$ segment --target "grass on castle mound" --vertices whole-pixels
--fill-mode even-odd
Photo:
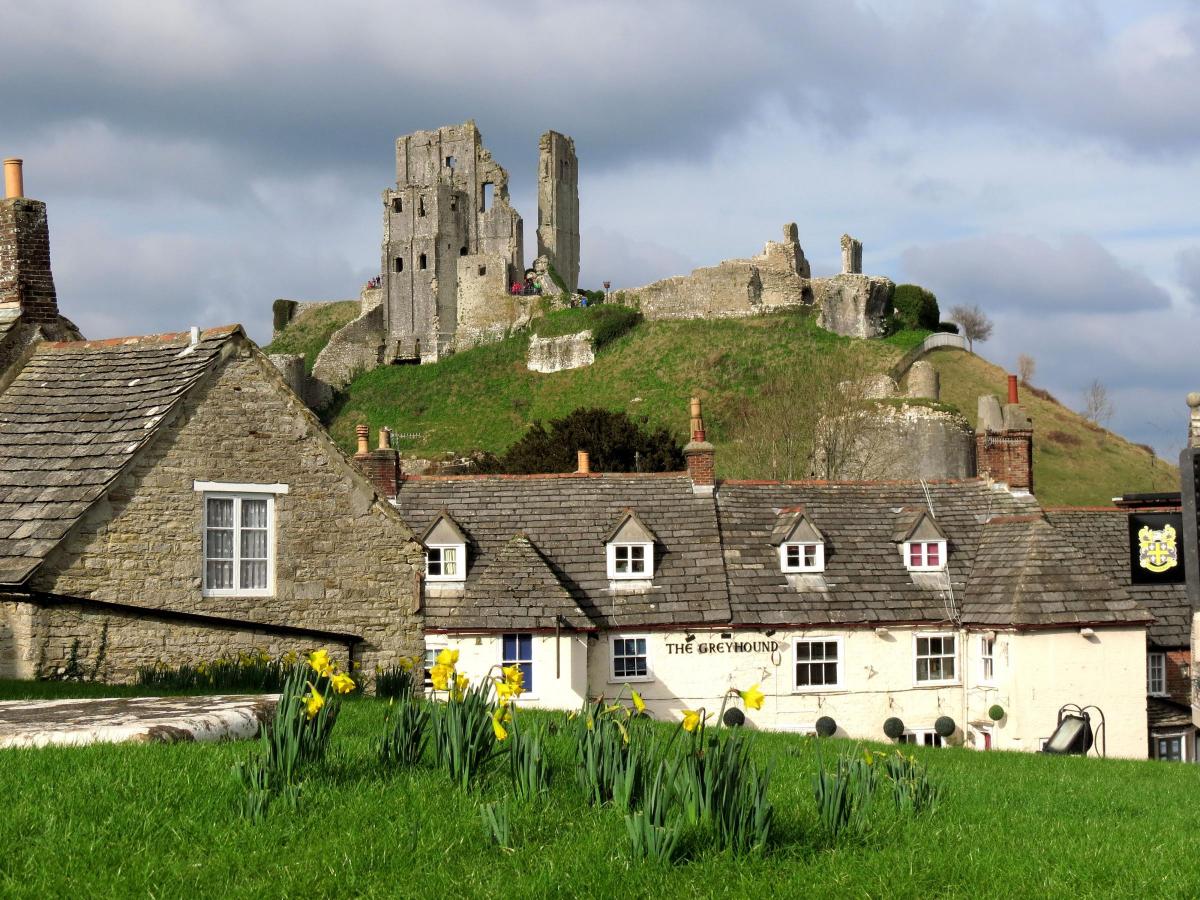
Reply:
[[[295,317],[282,332],[277,335],[271,343],[261,349],[267,354],[302,354],[305,358],[306,371],[311,372],[317,356],[335,332],[358,316],[361,308],[360,301],[335,301],[314,306],[305,310]]]
[[[917,748],[915,752],[944,785],[945,797],[933,815],[906,821],[879,807],[865,839],[835,847],[820,833],[810,783],[820,753],[828,761],[854,744],[779,734],[758,734],[754,754],[774,768],[770,794],[777,815],[771,846],[763,856],[739,859],[705,849],[675,867],[631,861],[623,819],[614,809],[588,807],[573,781],[573,759],[566,731],[551,738],[552,791],[540,802],[513,805],[514,848],[510,853],[491,846],[480,825],[479,803],[508,796],[507,772],[497,765],[467,794],[431,764],[391,774],[375,764],[374,746],[387,706],[377,700],[347,701],[325,766],[306,783],[299,813],[273,812],[257,826],[235,814],[238,789],[230,769],[251,752],[251,743],[123,745],[0,751],[0,789],[4,794],[7,841],[0,859],[0,894],[6,897],[117,896],[691,897],[696,896],[1193,896],[1200,892],[1200,842],[1192,822],[1200,767],[1152,762],[1052,758],[1029,754]],[[561,714],[543,714],[561,726]]]
[[[1019,398],[1034,423],[1034,492],[1043,505],[1111,505],[1111,498],[1126,493],[1179,490],[1178,467],[1156,457],[1149,448],[1136,445],[1117,434],[1094,425],[1047,394],[1022,387]],[[1004,371],[981,357],[956,350],[936,350],[926,357],[940,371],[941,399],[958,407],[975,424],[979,394],[995,393],[1004,403],[1007,389]]]

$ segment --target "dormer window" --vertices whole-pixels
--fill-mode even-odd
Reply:
[[[610,579],[632,579],[649,580],[654,576],[654,549],[656,541],[655,535],[637,516],[632,510],[627,510],[606,537],[607,574]]]
[[[933,516],[927,510],[921,509],[914,511],[907,511],[897,530],[895,537],[907,570],[911,572],[930,572],[945,571],[947,563],[947,536],[942,530]]]
[[[780,559],[782,572],[820,572],[824,570],[824,543],[789,543],[780,545]]]
[[[780,570],[785,573],[822,573],[825,568],[825,537],[800,508],[779,510],[779,518],[772,533],[772,543],[778,546]]]
[[[940,571],[945,568],[946,554],[946,541],[911,541],[906,543],[905,553],[908,569],[912,571]]]
[[[420,537],[426,550],[425,559],[425,578],[427,582],[464,582],[467,574],[467,538],[462,530],[447,511],[443,510]]]

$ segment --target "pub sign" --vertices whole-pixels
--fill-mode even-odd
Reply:
[[[1129,539],[1131,580],[1133,584],[1163,584],[1184,583],[1185,579],[1183,536],[1183,518],[1181,513],[1139,513],[1129,515]]]

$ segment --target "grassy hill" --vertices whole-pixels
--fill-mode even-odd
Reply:
[[[309,307],[296,316],[263,350],[271,354],[302,354],[305,358],[306,371],[311,372],[317,356],[335,332],[358,316],[361,306],[359,301],[338,301]]]
[[[352,453],[356,423],[392,427],[402,453],[419,457],[474,450],[502,452],[535,421],[560,417],[581,406],[599,406],[641,416],[686,438],[688,397],[704,396],[709,438],[716,445],[718,473],[726,477],[753,477],[732,438],[733,410],[755,402],[756,391],[785,367],[848,347],[861,353],[863,371],[885,371],[925,334],[907,331],[882,341],[858,341],[833,335],[817,327],[811,315],[791,310],[756,318],[643,323],[605,344],[592,367],[550,374],[531,373],[524,365],[528,334],[454,355],[434,365],[384,367],[359,377],[327,418],[331,432],[342,447]],[[1177,489],[1177,469],[1137,445],[1092,424],[1048,396],[1025,389],[1022,398],[1035,426],[1035,490],[1047,505],[1107,504],[1117,493]],[[1005,394],[1005,372],[983,359],[961,351],[939,350],[929,357],[941,373],[942,400],[957,407],[973,422],[979,393]],[[338,311],[321,309],[299,315],[268,348],[275,352],[305,352],[310,362],[331,332]],[[541,333],[569,333],[589,326],[588,310],[567,310],[549,315],[538,327]]]

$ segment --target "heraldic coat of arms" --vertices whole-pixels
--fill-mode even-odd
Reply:
[[[1179,561],[1175,528],[1167,523],[1163,528],[1156,530],[1144,525],[1138,532],[1139,548],[1139,566],[1156,573],[1164,572],[1176,566]]]

